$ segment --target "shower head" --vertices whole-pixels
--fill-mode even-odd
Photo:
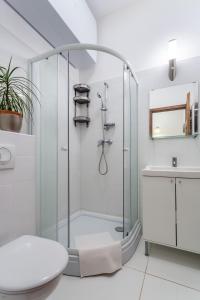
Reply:
[[[104,82],[104,85],[107,89],[109,87],[107,82]]]
[[[104,105],[103,101],[102,96],[99,92],[97,92],[97,96],[101,101],[101,109],[102,111],[106,111],[107,109]]]
[[[101,101],[102,108],[104,105],[103,104],[102,95],[98,92],[97,91],[97,96]]]
[[[102,95],[98,92],[97,91],[97,96],[101,101],[102,108],[104,106],[103,103]]]
[[[102,97],[100,93],[98,91],[97,93],[97,97],[101,99],[102,99]]]

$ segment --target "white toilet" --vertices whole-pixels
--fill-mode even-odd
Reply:
[[[33,236],[23,236],[1,247],[0,248],[0,300],[42,300],[46,299],[52,292],[54,290],[60,279],[63,271],[67,265],[68,261],[68,254],[65,248],[57,242],[50,240]]]

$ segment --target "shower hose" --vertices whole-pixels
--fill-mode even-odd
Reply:
[[[102,142],[102,150],[99,162],[99,174],[102,175],[106,175],[108,172],[108,165],[105,153],[104,142]],[[105,169],[102,168],[102,167],[103,161],[105,165]]]

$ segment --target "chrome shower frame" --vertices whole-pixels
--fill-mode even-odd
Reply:
[[[30,66],[31,69],[31,64],[50,57],[51,56],[58,54],[60,54],[63,52],[74,50],[93,50],[102,52],[113,55],[114,56],[118,58],[127,66],[131,73],[137,84],[138,85],[139,84],[137,78],[137,77],[131,66],[131,65],[128,60],[118,52],[114,50],[104,46],[100,46],[95,44],[80,44],[76,43],[78,44],[69,44],[62,46],[58,47],[47,52],[43,54],[37,56],[28,60],[28,63]]]
[[[139,84],[135,73],[132,68],[130,63],[126,59],[126,58],[116,51],[111,49],[107,47],[101,46],[94,44],[66,44],[68,45],[61,46],[51,50],[45,53],[28,60],[28,75],[31,79],[32,69],[32,64],[40,61],[54,55],[62,54],[63,52],[67,52],[68,60],[69,62],[69,52],[75,50],[91,50],[103,52],[111,55],[117,58],[123,62],[125,67],[129,70],[131,75],[134,79],[136,83],[136,88],[137,98],[138,100],[138,88]],[[138,207],[138,219],[128,236],[124,237],[125,238],[121,241],[122,253],[122,259],[123,265],[131,258],[134,253],[136,249],[142,234],[142,228],[141,223],[139,219],[140,214],[139,209],[139,204]],[[80,276],[79,254],[77,249],[72,249],[68,248],[69,256],[69,263],[67,267],[64,272],[64,274],[76,276]],[[33,135],[33,130],[32,123],[30,117],[29,124],[29,133]],[[68,155],[69,157],[69,150]]]

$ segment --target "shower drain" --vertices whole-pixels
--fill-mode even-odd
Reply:
[[[115,231],[119,232],[123,232],[123,227],[121,226],[117,226],[116,228],[115,226]]]

